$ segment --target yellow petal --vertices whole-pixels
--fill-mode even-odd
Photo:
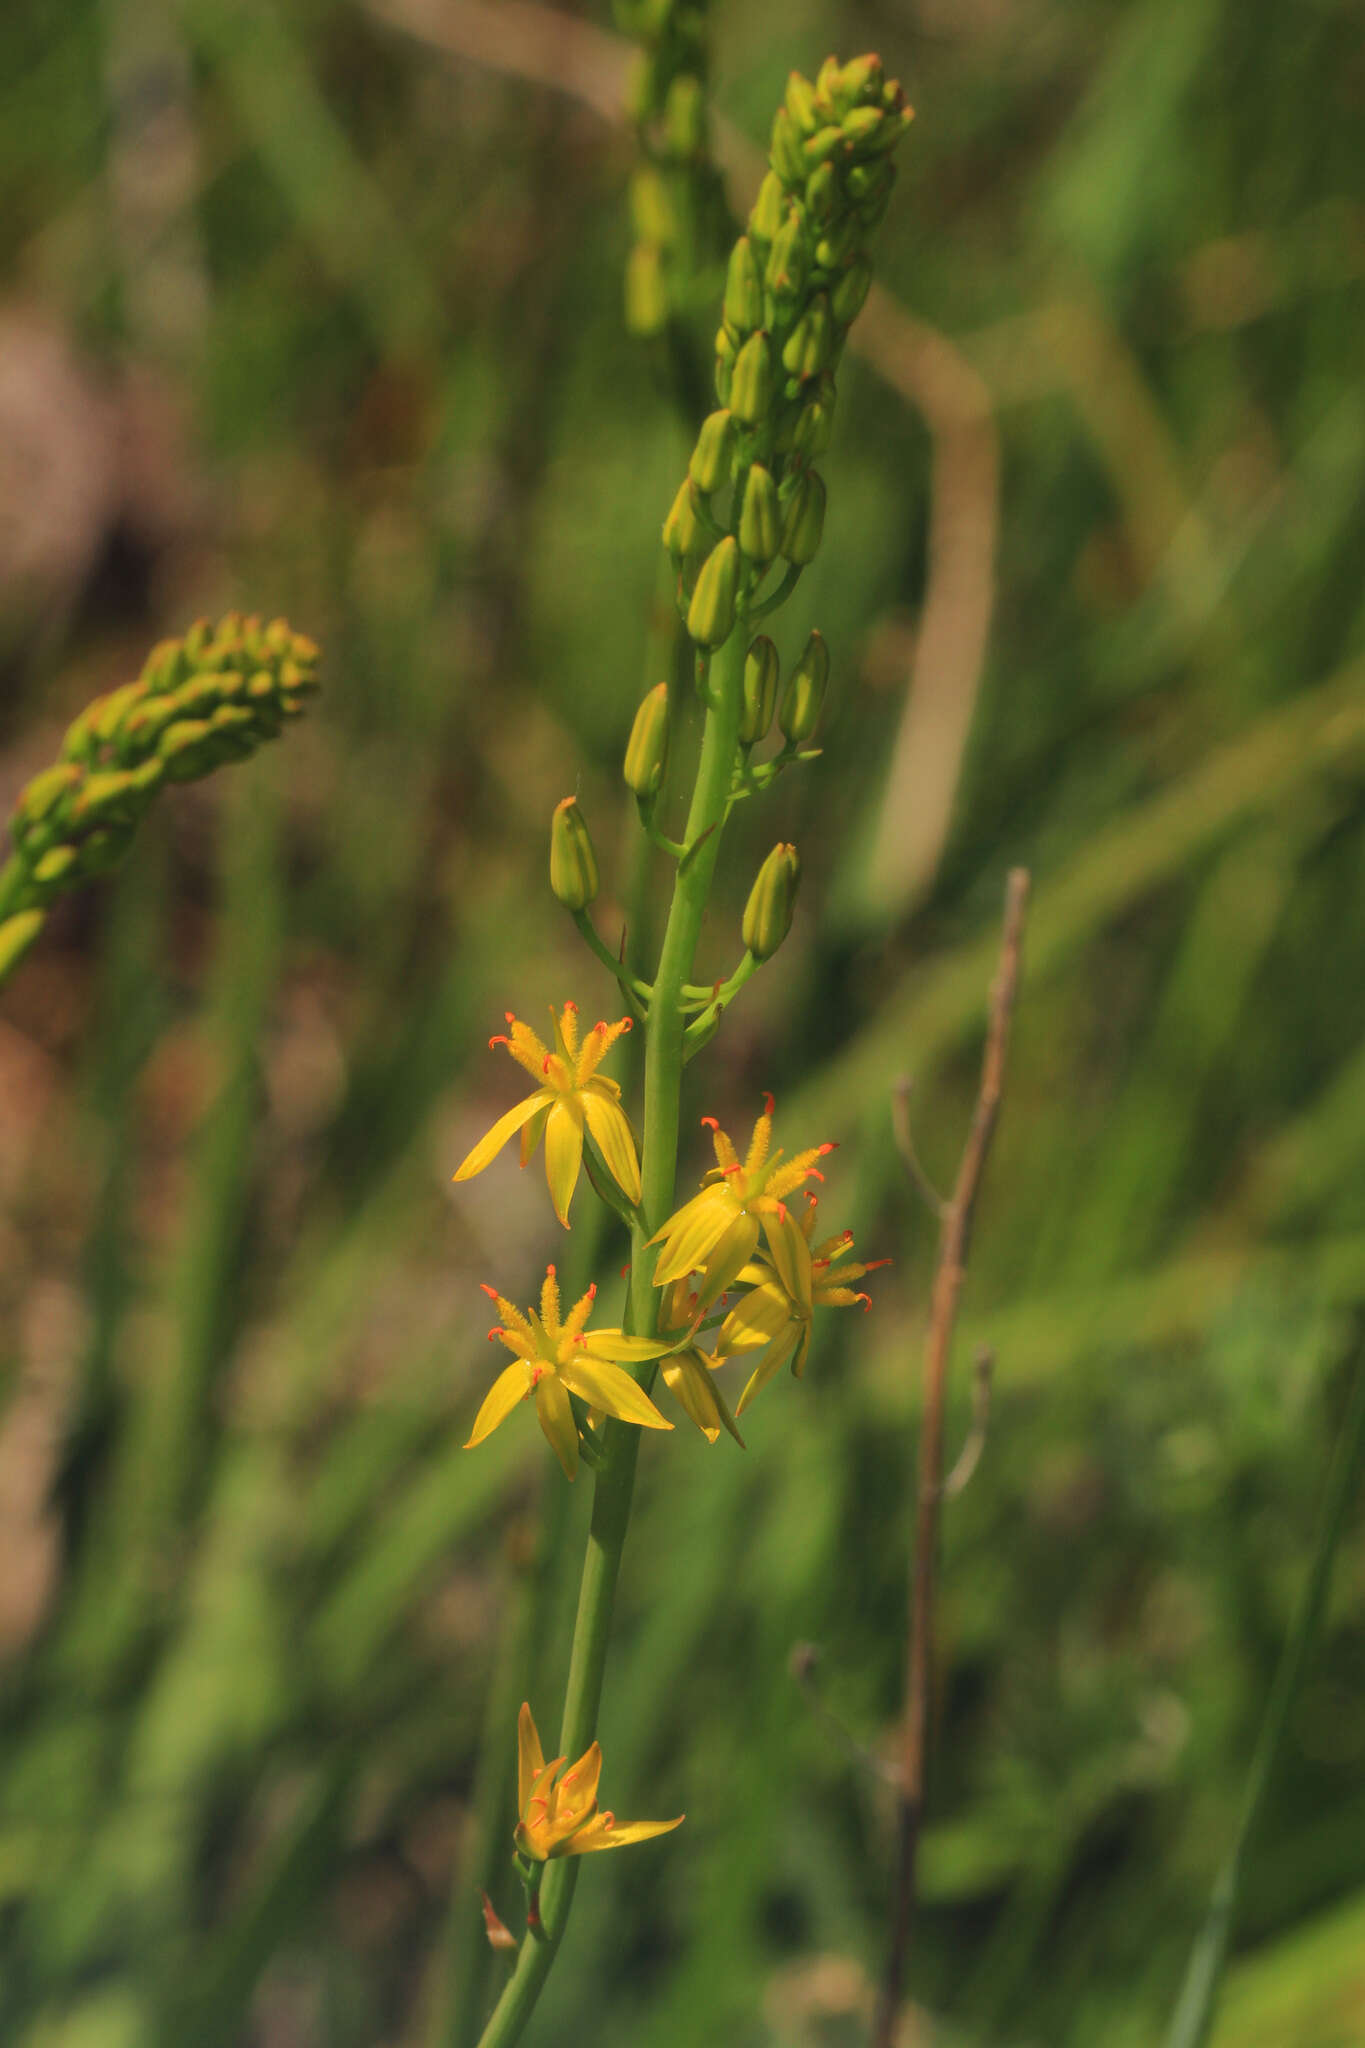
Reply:
[[[757,1365],[742,1393],[736,1408],[737,1415],[742,1415],[763,1388],[780,1369],[794,1349],[801,1326],[793,1324],[769,1348]]]
[[[735,1205],[727,1189],[706,1189],[673,1220],[682,1226],[671,1232],[655,1267],[652,1283],[657,1287],[666,1286],[702,1264],[735,1217]]]
[[[518,1719],[518,1812],[523,1815],[530,1797],[534,1779],[546,1767],[542,1747],[529,1703],[523,1702]]]
[[[560,1374],[565,1386],[588,1402],[621,1420],[644,1427],[666,1429],[673,1427],[633,1379],[617,1365],[596,1360],[580,1349],[574,1356],[571,1364],[563,1366]]]
[[[534,1116],[522,1127],[520,1142],[520,1164],[523,1169],[527,1166],[542,1138],[551,1103],[548,1098],[537,1109]]]
[[[471,1435],[464,1447],[473,1448],[483,1441],[506,1417],[531,1389],[531,1372],[524,1360],[519,1359],[503,1370],[485,1398],[477,1414]]]
[[[677,1347],[676,1343],[666,1339],[648,1339],[628,1335],[619,1329],[603,1329],[588,1333],[575,1355],[581,1355],[585,1349],[589,1356],[618,1363],[640,1363],[663,1356]]]
[[[715,1353],[721,1358],[766,1345],[779,1335],[792,1319],[790,1303],[772,1282],[744,1296],[729,1313],[721,1327]]]
[[[596,1800],[602,1764],[601,1745],[595,1741],[588,1750],[562,1777],[558,1787],[561,1803],[574,1811],[581,1811],[592,1806]]]
[[[783,1286],[796,1304],[800,1314],[809,1317],[812,1305],[812,1269],[809,1245],[796,1222],[785,1208],[768,1209],[765,1204],[762,1216],[764,1230],[776,1270]]]
[[[684,1814],[670,1821],[617,1824],[610,1814],[600,1814],[571,1839],[564,1849],[564,1854],[580,1854],[622,1847],[669,1832],[682,1823]]]
[[[661,1371],[667,1385],[690,1419],[711,1443],[716,1442],[723,1425],[743,1447],[743,1441],[718,1385],[699,1362],[696,1352],[688,1351],[664,1362]]]
[[[452,1178],[457,1182],[465,1180],[482,1171],[494,1158],[511,1137],[537,1113],[552,1098],[543,1090],[537,1090],[501,1117],[470,1152]]]
[[[545,1125],[545,1151],[547,1180],[556,1214],[565,1228],[569,1228],[568,1209],[580,1171],[583,1142],[582,1112],[572,1098],[560,1098],[554,1103]]]
[[[751,1258],[759,1237],[758,1220],[745,1212],[735,1217],[708,1256],[704,1283],[698,1295],[698,1309],[704,1312],[727,1290]]]
[[[588,1129],[614,1179],[631,1202],[638,1203],[641,1197],[641,1183],[634,1139],[628,1119],[617,1101],[602,1092],[600,1082],[593,1081],[579,1094]]]
[[[569,1397],[565,1387],[553,1373],[546,1373],[534,1390],[538,1417],[543,1431],[570,1482],[575,1478],[578,1465],[578,1434]]]

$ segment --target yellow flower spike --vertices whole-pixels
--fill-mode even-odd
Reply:
[[[740,1415],[789,1359],[795,1377],[801,1377],[809,1351],[813,1311],[816,1306],[870,1306],[870,1297],[848,1284],[887,1264],[886,1259],[835,1267],[853,1245],[853,1232],[844,1231],[814,1246],[809,1252],[811,1287],[808,1301],[796,1296],[776,1262],[760,1256],[735,1276],[748,1289],[722,1323],[716,1349],[716,1361],[757,1350],[763,1352],[736,1406]],[[808,1246],[813,1232],[816,1208],[815,1196],[807,1196],[807,1210],[798,1227]]]
[[[533,1396],[540,1426],[570,1481],[576,1476],[579,1458],[579,1431],[569,1396],[576,1395],[595,1410],[641,1427],[670,1430],[671,1425],[623,1366],[659,1358],[673,1349],[674,1341],[631,1337],[618,1328],[590,1331],[586,1328],[597,1291],[594,1284],[563,1319],[555,1266],[548,1266],[538,1312],[523,1312],[486,1284],[482,1289],[496,1304],[502,1320],[488,1333],[514,1354],[514,1362],[500,1374],[481,1405],[465,1448],[474,1448],[496,1429],[523,1399]]]
[[[547,1181],[557,1217],[569,1228],[568,1208],[580,1174],[585,1130],[591,1136],[616,1183],[631,1203],[640,1202],[641,1186],[635,1139],[620,1099],[619,1084],[596,1071],[609,1048],[633,1026],[630,1018],[595,1024],[580,1047],[576,1004],[567,1001],[558,1015],[552,1007],[553,1047],[546,1046],[531,1028],[507,1012],[508,1033],[490,1038],[490,1047],[500,1045],[539,1083],[531,1094],[500,1118],[467,1156],[453,1177],[456,1182],[471,1178],[489,1165],[513,1135],[520,1131],[520,1156],[523,1169],[544,1140]]]
[[[535,1862],[617,1848],[669,1832],[680,1825],[685,1816],[662,1822],[618,1823],[612,1813],[599,1810],[597,1797],[602,1761],[600,1745],[595,1741],[579,1760],[560,1776],[566,1758],[560,1757],[546,1764],[530,1705],[523,1702],[518,1719],[518,1782],[519,1818],[514,1837],[520,1855]]]
[[[653,1285],[665,1288],[699,1267],[704,1274],[697,1298],[698,1313],[704,1313],[733,1282],[751,1260],[763,1235],[773,1265],[786,1289],[808,1315],[811,1296],[811,1254],[807,1236],[790,1213],[785,1198],[810,1177],[819,1177],[816,1161],[834,1149],[828,1142],[784,1160],[781,1150],[770,1156],[773,1098],[765,1094],[765,1110],[756,1123],[746,1159],[741,1166],[734,1144],[712,1117],[701,1120],[712,1129],[717,1166],[707,1178],[700,1193],[684,1204],[649,1242],[662,1245],[653,1276]]]

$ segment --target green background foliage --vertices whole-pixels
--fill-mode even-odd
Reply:
[[[889,1755],[900,1698],[917,1372],[933,1237],[891,1145],[889,1091],[912,1072],[921,1155],[946,1180],[969,1112],[1005,870],[1030,865],[1036,893],[1006,1107],[979,1217],[949,1428],[966,1431],[970,1349],[997,1352],[988,1452],[945,1522],[940,1733],[913,1979],[926,2041],[1119,2048],[1157,2039],[1224,1845],[1306,1558],[1365,1300],[1365,951],[1361,949],[1365,181],[1359,17],[1344,2],[747,3],[715,9],[717,107],[758,140],[791,67],[876,46],[919,110],[878,260],[913,329],[894,382],[854,357],[844,367],[824,548],[781,624],[785,661],[818,623],[834,654],[824,758],[736,814],[704,957],[727,972],[752,874],[775,839],[798,843],[805,877],[794,933],[693,1068],[688,1113],[743,1128],[771,1086],[788,1143],[837,1138],[823,1212],[883,1257],[872,1315],[829,1317],[802,1387],[779,1381],[746,1418],[747,1454],[688,1435],[646,1444],[602,1729],[610,1795],[625,1814],[689,1813],[677,1837],[585,1870],[571,1934],[528,2041],[827,2048],[858,2040],[884,1937],[890,1797],[864,1754]],[[285,616],[324,645],[324,695],[270,757],[161,805],[119,879],[58,907],[0,1013],[0,2038],[28,2048],[443,2042],[451,1976],[487,1964],[469,1892],[481,1815],[506,1828],[517,1699],[553,1722],[585,1508],[520,1415],[474,1454],[459,1449],[490,1372],[481,1279],[520,1300],[565,1244],[537,1182],[507,1159],[467,1189],[448,1175],[516,1086],[487,1035],[572,994],[590,1017],[618,1002],[543,885],[551,807],[577,786],[613,902],[631,894],[621,753],[638,698],[669,666],[658,532],[689,448],[667,355],[631,340],[620,313],[632,142],[576,102],[431,48],[357,4],[39,0],[0,16],[0,440],[9,473],[0,559],[0,793],[12,797],[90,694],[133,676],[152,640],[229,604]],[[1252,1867],[1219,2048],[1346,2048],[1365,2034],[1365,1538],[1357,1515]],[[929,717],[920,751],[888,768],[936,576],[944,508],[980,536],[990,483],[931,413],[935,336],[987,390],[1001,461],[991,636],[965,752]],[[796,1642],[820,1644],[819,1688],[851,1748],[789,1675]],[[981,616],[971,581],[946,597],[959,632]],[[873,848],[891,843],[904,885],[887,897]],[[946,838],[910,855],[953,786]],[[595,1246],[603,1282],[624,1256],[611,1230]]]

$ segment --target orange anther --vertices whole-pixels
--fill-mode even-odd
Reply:
[[[808,1176],[814,1178],[823,1184],[826,1178],[822,1172],[814,1168],[808,1169]]]
[[[704,1116],[699,1120],[703,1126],[711,1128],[714,1131],[718,1132],[720,1128],[718,1121],[715,1117],[708,1116]]]
[[[488,1042],[489,1049],[493,1049],[499,1044],[510,1045],[510,1041],[506,1035],[499,1034],[491,1037]]]
[[[773,1095],[769,1091],[764,1091],[763,1098],[765,1109],[765,1113],[769,1118],[774,1114],[775,1102]]]
[[[824,1156],[839,1148],[837,1142],[825,1142],[816,1149],[819,1156]]]
[[[620,1019],[620,1025],[623,1032],[630,1032],[633,1028],[633,1019],[628,1016]]]
[[[488,1341],[492,1341],[501,1338],[505,1333],[501,1326],[495,1326],[487,1332]]]
[[[514,1026],[517,1020],[514,1013],[509,1011],[504,1013],[506,1022],[510,1025]]]
[[[788,1219],[788,1212],[785,1202],[779,1201],[777,1205],[777,1211],[780,1220],[785,1223]]]
[[[547,1265],[546,1271],[547,1277],[554,1278],[556,1275],[556,1266],[552,1263]]]
[[[596,1283],[590,1283],[587,1291],[589,1300],[594,1300],[597,1292],[597,1287]]]
[[[563,1012],[572,1012],[577,1014],[579,1006],[573,1000],[566,1000],[562,1007]]]
[[[481,1290],[491,1299],[495,1301],[499,1298],[496,1289],[486,1283],[479,1283]]]
[[[854,1298],[863,1305],[865,1312],[870,1311],[871,1303],[870,1297],[866,1294],[860,1293]]]

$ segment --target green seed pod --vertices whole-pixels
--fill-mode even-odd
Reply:
[[[786,216],[788,201],[784,186],[776,173],[769,171],[765,176],[750,216],[748,233],[761,243],[771,243],[779,231]]]
[[[792,375],[805,380],[819,375],[828,363],[834,339],[830,298],[824,294],[818,294],[803,314],[785,343],[782,354],[783,365]]]
[[[765,271],[765,283],[778,299],[789,300],[799,297],[805,281],[807,261],[805,220],[800,208],[794,208],[773,241]]]
[[[814,470],[809,470],[800,479],[787,504],[781,538],[781,553],[793,565],[804,566],[814,559],[821,541],[826,501],[826,491],[822,480]]]
[[[669,741],[669,711],[667,682],[661,682],[644,697],[637,711],[624,757],[623,778],[636,797],[645,801],[655,796],[662,784],[666,770]]]
[[[780,108],[774,119],[771,138],[770,156],[772,168],[789,188],[799,188],[804,185],[808,168],[799,131],[785,108]]]
[[[797,129],[804,134],[812,133],[819,124],[813,85],[800,73],[794,70],[788,76],[784,97],[786,109]]]
[[[709,493],[718,489],[729,480],[734,441],[733,417],[728,409],[722,409],[710,414],[703,423],[689,465],[689,475],[699,491]]]
[[[860,255],[855,257],[834,284],[830,300],[834,316],[840,325],[846,327],[852,323],[865,302],[872,282],[872,268],[866,258]]]
[[[759,634],[752,643],[746,656],[739,737],[742,745],[753,745],[763,738],[770,728],[775,710],[780,671],[778,651],[770,638]]]
[[[739,547],[746,557],[761,564],[769,562],[777,555],[782,526],[782,519],[775,482],[770,472],[763,466],[756,464],[749,469],[744,483],[738,530]]]
[[[664,127],[666,143],[672,155],[683,159],[699,156],[706,148],[706,104],[700,80],[692,74],[684,73],[674,79],[668,90],[664,106]]]
[[[800,862],[794,845],[779,843],[767,856],[752,887],[742,919],[742,937],[747,950],[760,962],[766,961],[777,951],[790,930],[800,873]]]
[[[730,256],[723,305],[723,317],[726,327],[738,336],[746,336],[763,325],[763,294],[759,268],[752,244],[747,236],[741,236],[735,244]]]
[[[701,531],[689,477],[684,479],[679,488],[663,527],[663,540],[676,566],[686,557],[696,551],[701,537]]]
[[[736,344],[724,326],[717,331],[715,343],[716,363],[714,382],[717,394],[723,407],[730,402],[732,376],[737,354]]]
[[[560,802],[553,813],[550,852],[550,881],[552,893],[563,906],[573,912],[583,911],[595,900],[599,886],[599,874],[595,854],[586,823],[576,798],[568,797]]]
[[[792,745],[801,745],[812,736],[818,723],[824,700],[829,676],[829,658],[826,644],[818,631],[812,631],[798,663],[791,673],[783,690],[779,715],[780,730]]]
[[[714,648],[723,644],[733,629],[741,565],[738,547],[733,537],[727,535],[707,556],[699,572],[687,615],[687,629],[692,639],[703,648]]]
[[[764,419],[771,405],[773,392],[773,365],[769,344],[764,334],[756,333],[744,344],[735,361],[729,394],[729,406],[736,419],[748,425],[756,424]]]
[[[668,297],[661,249],[652,243],[639,242],[631,249],[625,270],[624,287],[625,321],[628,332],[638,336],[647,337],[663,332],[668,320]]]

